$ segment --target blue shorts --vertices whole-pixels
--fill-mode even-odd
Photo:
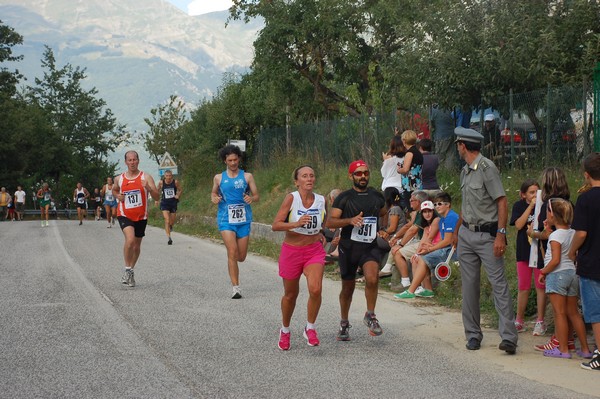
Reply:
[[[218,227],[219,231],[233,231],[236,235],[237,238],[243,238],[249,236],[250,233],[251,223],[235,224],[223,223],[219,223]]]
[[[449,247],[442,248],[421,256],[422,259],[432,272],[434,271],[436,266],[441,262],[445,262],[451,249],[451,246],[447,246]],[[456,261],[456,252],[452,255],[451,261]]]
[[[545,290],[546,294],[558,294],[564,296],[579,296],[579,279],[574,269],[568,269],[550,273],[546,275]]]
[[[107,201],[105,200],[103,204],[105,205],[103,206],[110,206],[112,208],[116,208],[117,206],[117,201],[115,200],[111,201]]]
[[[580,277],[581,298],[583,313],[583,317],[586,323],[600,323],[600,281],[582,277]]]

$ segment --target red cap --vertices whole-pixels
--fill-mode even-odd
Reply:
[[[365,161],[361,160],[357,160],[353,162],[350,165],[348,170],[350,174],[353,174],[357,168],[365,166],[368,167]]]

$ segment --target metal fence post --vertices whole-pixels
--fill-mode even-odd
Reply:
[[[547,88],[546,123],[545,142],[546,140],[546,160],[549,162],[551,154],[551,132],[550,128],[551,122],[551,115],[550,117],[551,109],[551,86],[552,85],[548,84]]]
[[[514,111],[513,100],[513,90],[511,87],[509,90],[509,108],[510,116],[509,120],[510,126],[510,141],[511,163],[511,169],[514,169],[515,159],[514,133],[513,118]]]
[[[594,100],[594,107],[593,111],[594,115],[593,119],[594,137],[594,149],[596,152],[600,151],[600,61],[596,66],[594,73],[594,82],[593,86],[594,94],[593,96]]]

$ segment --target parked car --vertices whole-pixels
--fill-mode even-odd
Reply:
[[[505,129],[501,131],[500,136],[500,140],[501,144],[508,145],[510,145],[511,141],[511,133],[510,129]],[[520,144],[523,142],[521,133],[519,131],[515,130],[513,132],[513,140],[514,144]]]

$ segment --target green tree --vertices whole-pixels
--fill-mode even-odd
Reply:
[[[412,81],[417,82],[428,88],[425,98],[427,102],[436,102],[445,106],[461,105],[467,106],[490,105],[499,95],[506,95],[511,88],[518,92],[526,92],[545,88],[549,84],[557,86],[582,81],[584,77],[590,78],[600,50],[600,4],[595,1],[570,1],[560,0],[541,2],[534,2],[527,0],[456,0],[446,1],[437,0],[426,3],[425,13],[427,17],[416,28],[421,30],[425,40],[405,53],[402,62],[413,63],[419,67],[405,70]]]
[[[17,62],[22,60],[24,56],[14,56],[12,52],[13,47],[17,45],[21,45],[23,41],[23,37],[13,30],[14,29],[5,24],[4,25],[0,19],[0,64],[7,62]],[[0,95],[7,97],[12,97],[16,92],[16,86],[23,77],[18,70],[11,71],[6,67],[0,67]]]
[[[181,138],[180,127],[187,122],[187,113],[185,107],[185,103],[175,95],[171,95],[167,103],[163,104],[151,109],[151,118],[144,118],[145,123],[149,126],[149,132],[145,133],[142,137],[146,149],[159,165],[162,155],[167,151],[178,160],[180,150],[178,144]]]
[[[410,28],[414,21],[420,19],[418,2],[407,0],[385,1],[323,0],[269,1],[235,0],[231,14],[232,18],[247,18],[262,17],[266,23],[255,43],[254,71],[258,68],[273,71],[273,79],[293,73],[299,79],[304,79],[312,86],[314,99],[324,107],[326,112],[343,113],[354,115],[365,113],[371,114],[374,110],[373,82],[383,81],[384,77],[379,66],[385,63],[406,45],[410,45],[414,40],[414,30]]]
[[[43,79],[35,78],[36,85],[28,88],[28,97],[30,102],[42,110],[52,130],[50,137],[42,143],[43,149],[54,155],[47,177],[53,178],[59,185],[63,176],[72,176],[73,180],[95,185],[103,181],[105,177],[114,174],[115,164],[108,162],[108,155],[129,138],[124,126],[118,123],[103,99],[97,97],[98,91],[94,88],[85,91],[81,85],[86,76],[85,70],[68,64],[61,68],[57,67],[53,51],[47,46],[42,61],[44,72]]]

